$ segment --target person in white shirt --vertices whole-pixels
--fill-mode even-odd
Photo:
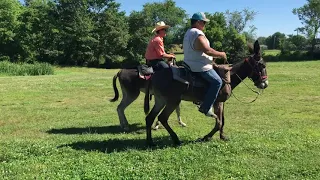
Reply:
[[[220,77],[213,68],[215,66],[219,66],[214,62],[213,58],[223,58],[226,62],[227,58],[226,53],[217,51],[210,47],[210,42],[206,37],[203,31],[206,23],[209,22],[204,13],[198,12],[192,15],[191,22],[191,28],[186,31],[183,42],[184,57],[184,61],[190,68],[192,72],[200,72],[201,77],[209,82],[209,87],[206,94],[203,103],[199,106],[199,111],[203,113],[207,116],[217,118],[217,117],[212,110],[212,106],[216,99],[220,89],[222,85],[222,81]],[[223,67],[227,70],[231,70],[231,67]]]

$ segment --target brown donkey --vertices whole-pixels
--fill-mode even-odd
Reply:
[[[146,83],[151,76],[152,75],[145,72],[140,68],[142,66],[138,66],[138,68],[133,68],[121,69],[113,78],[113,87],[115,94],[114,98],[109,101],[114,102],[119,99],[119,92],[116,83],[117,78],[119,78],[119,82],[121,87],[122,93],[122,99],[120,103],[117,107],[117,111],[120,123],[121,128],[128,132],[129,128],[129,124],[125,115],[124,112],[127,107],[137,99],[141,91],[145,92]],[[187,125],[181,120],[180,112],[180,108],[178,105],[176,108],[176,112],[179,124],[184,127]],[[153,129],[158,129],[159,125],[158,121]]]
[[[156,117],[158,116],[158,120],[163,125],[170,135],[175,145],[179,145],[180,141],[177,135],[168,124],[168,118],[174,110],[180,104],[181,100],[196,102],[202,102],[206,91],[207,84],[203,80],[184,68],[170,69],[164,69],[153,75],[149,86],[152,87],[155,99],[155,103],[151,111],[149,113],[149,92],[147,88],[145,99],[145,113],[148,113],[146,117],[146,137],[147,145],[152,146],[156,145],[152,141],[151,127]],[[230,76],[231,80],[230,84],[224,84],[221,90],[225,90],[229,88],[230,92],[247,77],[251,79],[256,87],[260,89],[264,89],[267,88],[268,84],[266,65],[261,56],[259,43],[257,40],[254,45],[254,49],[251,48],[252,55],[236,64],[233,65]],[[224,140],[228,139],[223,135],[224,120],[225,122],[224,113],[224,103],[230,96],[225,96],[224,92],[220,92],[216,101],[213,106],[215,114],[218,114],[215,125],[211,132],[199,140],[204,141],[209,141],[217,131],[220,131],[220,138]],[[174,77],[177,71],[180,72],[180,76],[190,83],[184,83],[177,81]],[[198,83],[202,82],[202,86]]]

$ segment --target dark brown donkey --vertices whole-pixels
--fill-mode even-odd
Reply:
[[[155,103],[151,111],[149,112],[149,107],[148,88],[146,92],[145,105],[145,113],[150,113],[146,117],[146,131],[147,135],[146,139],[149,146],[154,146],[151,133],[151,126],[157,116],[162,125],[163,125],[170,135],[175,145],[179,145],[180,141],[178,137],[168,124],[168,118],[175,108],[180,104],[181,100],[196,102],[202,102],[206,91],[207,84],[199,77],[193,73],[188,74],[186,68],[181,67],[176,69],[166,69],[159,71],[153,75],[151,82],[149,86],[152,86],[153,92],[155,99]],[[247,77],[251,79],[256,87],[260,89],[264,89],[267,88],[268,84],[266,65],[261,56],[259,43],[257,40],[254,44],[254,48],[250,50],[253,54],[244,60],[243,60],[238,63],[233,65],[230,76],[231,80],[230,84],[224,84],[221,89],[225,91],[229,88],[229,92],[242,82]],[[226,97],[224,92],[220,92],[217,100],[213,105],[215,114],[218,114],[215,125],[211,132],[202,138],[201,141],[209,141],[217,131],[220,131],[220,137],[223,141],[227,139],[223,133],[223,128],[225,119],[224,116],[224,102],[231,96],[227,95]],[[176,72],[180,72],[180,76],[187,80],[190,84],[183,83],[175,80],[174,76],[177,76]],[[202,86],[198,83],[202,82]],[[187,78],[192,77],[194,78]]]
[[[144,71],[140,68],[138,68],[142,66],[140,66],[133,68],[121,69],[113,78],[113,87],[115,94],[114,98],[109,101],[114,102],[119,99],[119,92],[117,88],[116,83],[117,78],[119,78],[119,82],[121,87],[122,93],[122,99],[120,103],[117,108],[118,118],[119,116],[120,126],[126,131],[130,130],[129,129],[129,125],[126,117],[124,113],[125,109],[132,103],[137,99],[141,91],[145,92],[146,83],[151,76],[151,74],[149,73],[143,73]],[[184,127],[187,125],[181,120],[180,113],[180,108],[178,105],[176,108],[176,112],[179,124]],[[158,121],[153,129],[158,129],[159,125]]]

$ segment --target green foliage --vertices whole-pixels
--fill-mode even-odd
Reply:
[[[1,0],[0,3],[0,52],[0,56],[7,56],[11,58],[12,59],[16,59],[18,58],[17,54],[19,54],[19,47],[18,43],[15,39],[17,31],[17,26],[18,28],[19,24],[18,18],[22,10],[22,8],[18,0]]]
[[[125,53],[128,43],[130,37],[129,32],[129,26],[127,22],[127,19],[124,12],[118,12],[121,5],[113,1],[107,1],[106,4],[99,5],[95,10],[96,12],[94,20],[95,25],[94,27],[95,37],[98,41],[97,47],[94,48],[95,54],[95,61],[99,61],[100,58],[104,59],[105,67],[109,68],[113,65],[111,64],[115,64],[119,61],[116,60],[119,55],[125,57],[127,53]]]
[[[54,74],[54,69],[50,64],[46,63],[37,63],[37,62],[33,64],[21,63],[12,63],[8,61],[0,61],[0,74],[3,74],[13,76],[29,76],[46,75],[50,75]]]
[[[226,15],[229,28],[230,27],[232,27],[239,33],[243,32],[247,26],[250,21],[254,20],[255,16],[256,16],[257,12],[253,11],[250,11],[250,10],[246,8],[241,11],[235,11],[231,12],[228,10],[226,11]]]
[[[111,68],[128,66],[132,66],[143,63],[147,44],[154,34],[151,32],[156,22],[162,21],[171,26],[164,39],[165,49],[167,52],[179,51],[179,48],[172,48],[174,44],[182,44],[183,38],[185,33],[190,26],[190,22],[185,10],[177,6],[174,0],[167,0],[160,2],[146,3],[141,11],[132,11],[128,17],[124,12],[119,12],[120,4],[113,0],[27,0],[23,6],[16,0],[0,1],[1,10],[0,15],[0,56],[9,57],[11,62],[24,62],[28,63],[43,62],[60,65],[83,66]],[[246,43],[255,41],[255,26],[247,26],[254,18],[256,12],[245,9],[245,10],[232,12],[228,11],[224,13],[220,12],[212,14],[206,13],[211,22],[207,24],[205,32],[213,48],[227,52],[229,58],[236,59],[244,55],[246,51]]]
[[[227,25],[225,14],[220,12],[217,12],[213,14],[206,13],[206,17],[210,20],[210,22],[206,24],[206,26],[204,32],[206,35],[211,44],[211,47],[215,49],[220,51],[224,50],[225,46],[223,46],[223,42],[226,37]]]
[[[316,43],[315,40],[317,36],[320,26],[320,0],[307,0],[307,3],[301,7],[299,8],[294,8],[292,12],[293,12],[293,14],[297,15],[304,25],[304,27],[299,29],[307,35],[312,45],[311,52],[313,53],[315,46]]]
[[[267,37],[265,41],[266,41],[266,45],[268,46],[268,49],[281,49],[281,43],[286,39],[286,35],[280,32],[277,32],[272,35]]]
[[[283,50],[264,50],[263,53],[263,59],[268,62],[274,62],[287,61],[291,62],[296,61],[309,61],[313,59],[309,52],[307,51],[303,51],[299,50],[295,51]],[[320,56],[319,57],[320,59]]]
[[[260,45],[266,45],[266,37],[258,37],[257,40],[259,41]]]
[[[232,12],[228,11],[225,13],[216,13],[212,14],[206,13],[207,18],[210,19],[210,22],[206,24],[205,33],[208,39],[211,43],[211,47],[217,50],[226,52],[231,62],[237,61],[243,57],[247,54],[247,38],[250,36],[253,40],[253,36],[251,36],[254,30],[249,33],[243,31],[248,23],[250,21],[254,18],[255,12],[244,9],[242,12],[238,11]]]

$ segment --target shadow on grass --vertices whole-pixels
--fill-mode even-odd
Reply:
[[[89,141],[77,142],[69,144],[59,146],[58,148],[69,147],[76,150],[94,151],[105,153],[109,153],[127,151],[131,149],[134,150],[145,150],[164,149],[170,147],[174,147],[174,146],[169,136],[165,137],[157,138],[153,138],[154,142],[158,145],[157,146],[150,148],[146,145],[146,140],[144,139],[131,139],[127,140],[119,139],[114,139],[103,141]],[[183,143],[183,146],[184,145],[190,142],[185,142],[187,143]]]
[[[138,133],[144,133],[144,131],[142,132],[139,131],[146,129],[145,128],[144,126],[139,126],[142,124],[135,123],[137,124],[133,124],[129,125],[129,131],[124,131],[119,125],[115,125],[102,127],[92,127],[74,128],[52,129],[46,132],[48,133],[51,134],[112,134],[129,133],[137,132]]]

